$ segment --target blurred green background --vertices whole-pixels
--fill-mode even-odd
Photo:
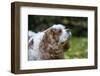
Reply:
[[[70,49],[69,47],[68,51],[65,52],[64,55],[66,59],[73,59],[77,58],[75,59],[83,58],[87,58],[88,56],[88,49],[87,51],[88,47],[88,40],[87,42],[88,38],[88,34],[87,36],[88,32],[88,18],[86,17],[70,17],[66,16],[68,17],[64,16],[51,16],[35,15],[28,15],[28,30],[30,30],[36,32],[43,31],[50,27],[54,24],[62,24],[67,28],[71,29],[72,35],[70,42]]]

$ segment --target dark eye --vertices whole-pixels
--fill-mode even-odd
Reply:
[[[60,29],[59,32],[60,33],[63,31]]]

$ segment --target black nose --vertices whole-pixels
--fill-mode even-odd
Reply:
[[[66,29],[66,31],[69,35],[68,39],[70,39],[72,35],[71,30],[70,29]]]
[[[70,29],[66,29],[66,32],[69,32],[67,33],[71,32]]]

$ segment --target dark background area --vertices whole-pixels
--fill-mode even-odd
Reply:
[[[87,52],[88,54],[87,50],[87,46],[88,48],[87,43],[88,45],[87,40],[88,37],[87,36],[88,32],[87,34],[88,30],[88,18],[86,17],[70,17],[66,16],[68,17],[62,16],[51,16],[35,15],[28,15],[28,30],[30,30],[34,32],[38,32],[43,31],[50,27],[54,24],[62,24],[67,28],[71,29],[72,35],[72,37],[70,43],[71,47],[70,48],[66,53],[65,51],[65,58],[87,58]]]

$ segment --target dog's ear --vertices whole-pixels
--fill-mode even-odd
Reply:
[[[59,38],[62,32],[62,30],[60,29],[51,29],[51,31],[52,39],[56,42],[54,43],[58,43],[59,42]]]
[[[28,48],[34,49],[33,48],[33,46],[34,42],[32,38],[29,39]]]
[[[59,47],[58,41],[59,41],[59,35],[60,35],[59,33],[61,33],[61,31],[55,29],[50,29],[46,31],[40,43],[39,48],[42,53],[45,53],[42,56],[43,59],[57,59],[57,58],[63,58],[63,51],[62,50],[59,50],[60,48]],[[59,52],[60,52],[60,53]],[[59,54],[58,53],[59,53]],[[60,54],[60,55],[59,54]],[[59,56],[58,56],[59,55]]]

